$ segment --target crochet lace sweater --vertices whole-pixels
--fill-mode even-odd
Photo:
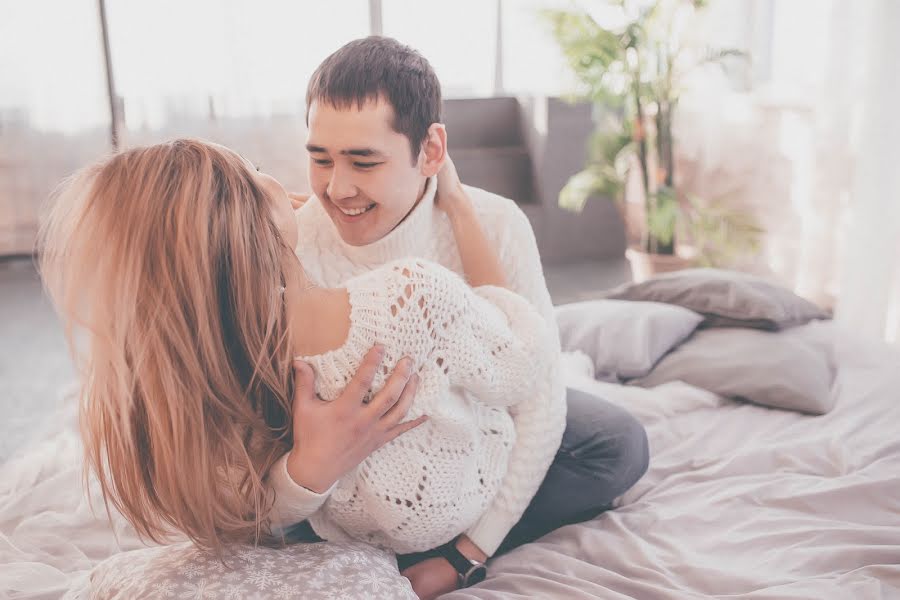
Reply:
[[[301,235],[297,251],[308,274],[323,285],[347,288],[351,298],[351,334],[343,348],[308,360],[317,371],[321,397],[334,398],[353,374],[366,350],[375,342],[390,342],[385,365],[411,352],[423,372],[410,419],[427,412],[430,421],[382,448],[322,495],[297,485],[287,473],[285,456],[273,467],[269,480],[276,497],[272,523],[277,529],[307,518],[323,539],[354,537],[404,553],[433,548],[464,532],[490,556],[520,517],[539,486],[557,450],[565,425],[565,391],[559,371],[559,345],[551,301],[543,276],[533,232],[526,217],[511,200],[467,186],[486,233],[498,251],[512,292],[492,287],[468,288],[460,278],[425,261],[396,260],[414,256],[434,261],[459,274],[464,272],[447,215],[434,208],[435,178],[430,179],[421,203],[394,231],[371,245],[355,248],[344,243],[317,199],[312,197],[298,213]],[[440,301],[442,312],[467,307],[452,327],[438,329],[446,347],[462,352],[450,365],[421,358],[438,350],[415,346],[434,325],[433,307],[425,314],[422,307]],[[396,331],[398,315],[405,319],[401,335],[387,334]],[[414,289],[416,302],[407,302],[403,295]],[[527,356],[525,372],[515,361]],[[503,361],[492,352],[503,348]]]

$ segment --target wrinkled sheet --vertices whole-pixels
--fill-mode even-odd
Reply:
[[[804,599],[851,600],[900,598],[900,355],[879,345],[862,344],[843,334],[835,349],[839,370],[833,393],[837,394],[837,407],[825,416],[813,417],[726,400],[678,382],[647,390],[594,381],[569,361],[569,384],[626,407],[646,425],[651,448],[650,471],[619,502],[620,506],[589,522],[560,529],[491,563],[490,578],[479,587],[444,595],[445,600],[519,598],[689,599],[693,598]]]
[[[566,367],[568,383],[626,407],[647,426],[652,456],[648,474],[619,501],[620,507],[589,522],[564,528],[492,562],[489,579],[479,586],[445,595],[446,600],[509,598],[577,599],[582,598],[636,599],[747,598],[760,600],[900,598],[900,356],[875,345],[854,343],[848,338],[838,351],[837,406],[828,416],[812,417],[734,402],[678,382],[649,390],[593,381],[577,357],[569,357]],[[89,505],[81,480],[81,449],[71,405],[64,408],[38,443],[0,467],[0,598],[59,598],[67,590],[84,588],[90,568],[117,551],[142,547],[134,532],[117,516],[110,527],[95,488],[90,491],[95,511]]]
[[[67,393],[59,411],[48,418],[48,426],[35,443],[15,455],[0,467],[0,599],[58,599],[68,591],[85,590],[90,569],[116,552],[144,547],[133,529],[115,512],[109,521],[96,481],[86,488],[83,479],[82,445],[80,440],[73,397]]]

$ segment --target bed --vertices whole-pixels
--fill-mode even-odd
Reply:
[[[563,363],[567,384],[622,406],[636,416],[647,428],[652,458],[648,472],[611,510],[588,522],[565,527],[491,562],[489,578],[478,586],[444,595],[445,600],[519,598],[577,599],[586,598],[633,599],[750,598],[759,600],[900,598],[900,351],[894,346],[862,342],[830,321],[816,321],[797,328],[824,350],[835,375],[813,399],[823,403],[820,416],[755,404],[679,380],[662,382],[634,376],[625,381],[598,371],[596,362],[583,351],[566,352]],[[113,514],[111,528],[94,486],[82,492],[80,450],[72,403],[65,404],[40,442],[0,467],[0,599],[35,598],[404,598],[414,597],[404,579],[391,570],[391,556],[357,547],[331,547],[326,556],[295,548],[296,556],[249,549],[230,573],[194,554],[187,544],[147,549],[124,521]],[[662,358],[673,356],[671,346],[686,348],[697,332],[680,333],[663,345]],[[634,305],[625,305],[628,331],[648,332],[635,325]],[[652,356],[653,370],[661,368],[660,356]]]
[[[445,595],[446,600],[503,598],[628,599],[750,598],[760,600],[810,599],[849,600],[900,598],[900,354],[857,341],[850,334],[834,331],[839,370],[833,391],[837,403],[827,415],[811,416],[729,400],[686,384],[667,384],[650,390],[626,388],[575,374],[569,384],[628,407],[647,427],[652,459],[647,475],[619,501],[620,507],[589,522],[564,528],[493,562],[490,579],[477,588]]]

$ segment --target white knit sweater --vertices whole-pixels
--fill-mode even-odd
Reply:
[[[480,327],[495,327],[496,306],[505,311],[511,337],[524,347],[540,337],[540,349],[534,347],[528,371],[521,381],[533,384],[526,390],[521,384],[500,399],[471,377],[449,405],[468,406],[466,415],[490,416],[495,438],[486,438],[463,459],[446,457],[429,477],[442,479],[433,489],[435,511],[453,516],[434,525],[427,536],[417,530],[412,538],[397,532],[434,518],[405,505],[415,500],[418,482],[411,496],[392,489],[378,496],[394,502],[377,505],[354,501],[354,518],[336,516],[334,506],[351,503],[364,469],[370,473],[369,460],[322,495],[295,484],[286,473],[286,457],[274,466],[269,481],[277,496],[272,524],[277,528],[308,518],[320,537],[335,539],[348,535],[403,552],[430,549],[464,531],[487,554],[492,554],[521,516],[539,486],[557,450],[565,427],[565,391],[559,371],[559,344],[552,307],[533,234],[527,218],[511,200],[466,185],[490,241],[497,248],[511,289],[526,299],[542,317],[543,333],[526,334],[518,325],[527,321],[515,307],[515,294],[484,286],[468,293],[469,301],[479,308],[470,312]],[[394,231],[372,245],[356,247],[345,244],[317,199],[312,197],[298,213],[301,241],[297,251],[308,274],[320,284],[332,287],[347,286],[352,298],[362,298],[364,289],[397,292],[397,276],[385,278],[385,271],[372,271],[404,257],[419,257],[434,261],[462,275],[462,265],[448,218],[434,206],[436,180],[432,178],[419,205]],[[379,478],[405,473],[416,479],[421,472],[420,455],[434,444],[417,445],[409,432],[378,452]],[[329,354],[312,360],[323,397],[336,395],[358,365],[350,360],[339,375],[319,359],[329,360]],[[423,378],[411,416],[427,412],[438,428],[444,420],[435,418],[433,397],[448,398]],[[505,461],[505,466],[490,471],[503,479],[495,482],[483,477],[485,461]],[[478,429],[473,419],[452,434],[470,436]],[[428,274],[436,270],[426,263],[406,261],[405,266],[421,264]],[[408,349],[410,340],[397,339],[398,351]],[[436,431],[423,424],[419,436]],[[501,451],[500,446],[514,441],[512,448]],[[360,316],[356,301],[352,321]],[[462,334],[454,330],[448,339]],[[424,279],[435,282],[435,277],[428,275]],[[388,307],[388,297],[380,297]],[[505,368],[515,368],[511,360]],[[497,390],[497,379],[490,383]]]

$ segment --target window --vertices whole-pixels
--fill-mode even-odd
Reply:
[[[341,0],[329,2],[327,12],[311,3],[288,0],[233,0],[226,2],[218,0],[160,0],[138,3],[128,0],[107,0],[110,42],[117,92],[124,121],[123,146],[151,143],[174,137],[195,136],[233,147],[281,181],[288,190],[307,190],[304,99],[308,79],[321,60],[346,42],[368,34],[369,23],[368,0]]]
[[[383,33],[400,41],[418,50],[429,60],[442,84],[442,89],[444,97],[479,96],[491,96],[494,92],[496,56],[497,3],[483,0],[457,0],[453,2],[413,2],[405,0],[382,0]]]
[[[438,73],[445,97],[488,96],[498,93],[561,93],[571,87],[554,41],[536,13],[540,8],[566,6],[569,0],[459,0],[455,2],[396,0],[333,0],[325,4],[283,0],[156,0],[152,2],[104,0],[115,99],[109,97],[98,0],[32,0],[28,2],[6,2],[0,26],[0,254],[31,252],[40,207],[60,179],[111,150],[111,103],[115,108],[121,148],[186,136],[205,138],[235,148],[295,191],[307,191],[304,96],[309,77],[322,59],[349,40],[368,35],[373,27],[423,52]]]
[[[70,0],[66,2],[36,0],[28,2],[6,2],[0,22],[0,254],[31,253],[37,228],[39,208],[58,181],[109,150],[109,108],[96,0]]]
[[[552,35],[549,25],[540,14],[542,10],[553,9],[565,10],[579,7],[570,0],[518,0],[502,2],[502,38],[503,88],[505,93],[517,94],[561,95],[574,90],[576,81]]]

